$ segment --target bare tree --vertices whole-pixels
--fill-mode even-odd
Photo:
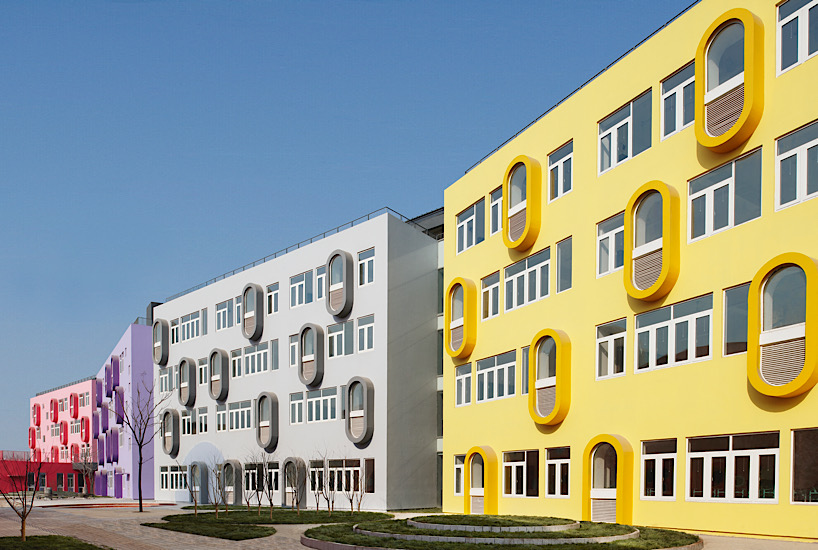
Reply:
[[[261,475],[263,479],[263,491],[268,500],[270,508],[270,518],[272,519],[273,516],[274,496],[278,479],[277,478],[278,469],[273,467],[273,463],[267,460],[272,457],[263,456],[260,465],[260,470],[259,475]]]
[[[285,465],[284,477],[285,479],[285,495],[288,487],[293,487],[293,502],[295,505],[297,511],[297,515],[300,515],[301,500],[303,497],[302,493],[299,489],[298,468],[296,463],[292,462]]]
[[[131,400],[124,399],[124,393],[116,392],[116,413],[125,429],[131,434],[132,439],[138,450],[138,490],[139,512],[143,512],[142,474],[144,461],[144,452],[152,443],[154,438],[161,428],[161,423],[156,420],[157,413],[171,394],[166,394],[158,400],[154,400],[154,386],[149,387],[143,380],[141,386],[135,383],[135,394],[131,394]]]
[[[43,461],[34,462],[30,453],[24,451],[19,453],[13,453],[4,452],[2,463],[8,489],[0,489],[0,493],[8,505],[17,514],[21,521],[21,540],[26,542],[26,520],[33,508],[34,495],[39,489],[40,474],[43,466]]]
[[[245,490],[249,489],[252,491],[248,497],[248,511],[252,497],[256,497],[257,512],[260,517],[262,500],[265,494],[265,489],[267,469],[265,466],[267,457],[267,453],[260,450],[249,452],[246,459],[247,463],[244,469],[252,468],[254,473],[248,477],[254,481],[252,487],[245,487]]]
[[[360,477],[360,460],[356,459],[352,460],[348,459],[344,459],[344,480],[343,495],[348,500],[352,514],[355,510],[354,505],[358,492],[361,488]]]
[[[310,489],[314,497],[316,505],[316,510],[320,510],[320,499],[324,496],[325,474],[325,461],[322,455],[320,459],[312,460],[309,463]]]
[[[190,479],[186,480],[185,486],[188,491],[194,506],[194,515],[198,515],[199,490],[196,484],[196,472],[194,471],[197,467],[194,463],[189,466],[190,467],[182,465],[178,460],[175,460],[176,465],[178,466],[180,471],[186,470],[186,477]]]
[[[328,460],[328,478],[327,483],[324,484],[323,495],[326,502],[330,517],[334,509],[335,500],[338,487],[342,486],[343,478],[343,468],[339,471],[337,468],[339,464],[343,466],[343,461],[337,460]]]
[[[253,458],[249,457],[250,462],[245,462],[243,470],[245,481],[242,485],[242,497],[246,504],[248,513],[251,511],[252,500],[256,491],[256,487],[258,482],[257,477],[257,471],[256,464],[252,462]]]
[[[95,478],[98,466],[96,454],[93,444],[81,450],[73,466],[85,480],[85,490],[87,495],[94,495]]]
[[[224,474],[218,456],[213,455],[207,462],[207,481],[210,490],[208,492],[212,497],[213,502],[215,509],[216,518],[218,518],[220,505],[226,502],[225,495],[225,491]]]

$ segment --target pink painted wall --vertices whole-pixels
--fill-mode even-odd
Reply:
[[[42,461],[68,463],[73,462],[70,451],[75,443],[80,451],[85,443],[82,439],[82,430],[78,428],[77,433],[71,433],[72,422],[76,421],[81,422],[83,418],[87,418],[88,426],[88,444],[93,444],[93,418],[92,414],[96,408],[95,384],[93,380],[88,380],[55,390],[30,398],[29,416],[29,429],[34,428],[34,447],[31,451],[39,450]],[[56,435],[52,436],[52,427],[55,423],[51,413],[51,403],[52,399],[57,401],[57,417],[56,422],[60,427],[60,432],[54,431]],[[72,418],[70,401],[72,394],[77,394],[77,418]],[[35,424],[35,404],[40,406],[39,433]],[[67,437],[66,445],[62,443],[60,434],[62,429],[66,429]],[[79,394],[88,394],[87,402],[80,406]],[[52,447],[59,449],[55,461],[52,455]],[[60,410],[59,402],[65,398],[63,410]],[[81,429],[81,424],[77,423],[77,427]],[[95,447],[90,446],[95,451]]]

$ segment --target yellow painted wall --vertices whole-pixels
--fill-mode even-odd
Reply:
[[[599,434],[620,434],[633,447],[632,521],[637,524],[726,532],[818,538],[818,505],[790,504],[791,429],[818,427],[818,389],[787,399],[762,396],[747,383],[747,354],[722,357],[723,289],[748,282],[767,261],[783,252],[800,252],[818,260],[818,199],[774,212],[775,174],[775,139],[818,118],[818,57],[776,77],[776,5],[772,0],[702,1],[445,190],[445,284],[458,276],[475,282],[479,289],[483,277],[502,269],[526,256],[551,246],[550,296],[506,314],[500,289],[500,316],[476,323],[476,345],[468,358],[446,358],[444,376],[443,511],[464,512],[463,497],[453,496],[454,455],[467,453],[473,446],[491,446],[502,465],[502,451],[540,449],[540,496],[536,498],[498,498],[499,514],[538,514],[582,518],[582,457],[586,444]],[[764,39],[764,102],[762,119],[748,141],[729,153],[715,153],[698,144],[693,124],[663,141],[661,137],[661,80],[693,60],[704,32],[722,13],[740,4],[762,20]],[[655,302],[643,302],[627,297],[622,270],[596,278],[596,224],[624,210],[632,194],[643,184],[656,179],[675,189],[680,197],[679,278],[667,296]],[[774,504],[690,502],[685,500],[686,437],[780,430],[778,501]],[[501,185],[509,163],[520,154],[540,161],[545,185],[549,153],[573,138],[573,191],[549,204],[545,186],[540,207],[541,226],[534,246],[522,253],[506,248],[501,232],[489,237],[489,194]],[[687,180],[762,146],[762,217],[689,244]],[[711,360],[634,374],[635,314],[713,292]],[[571,339],[571,405],[565,420],[557,426],[539,426],[530,418],[526,395],[520,394],[520,353],[538,331],[549,328],[564,331]],[[597,175],[598,122],[651,87],[652,91],[652,147],[602,175]],[[517,395],[486,403],[476,403],[476,364],[473,369],[471,406],[455,407],[454,366],[517,349]],[[640,501],[641,440],[677,438],[675,502]],[[626,376],[608,380],[595,381],[595,326],[627,316]],[[570,499],[545,498],[544,448],[571,446]],[[485,196],[487,240],[456,255],[456,214]],[[573,235],[573,288],[556,295],[556,242]]]

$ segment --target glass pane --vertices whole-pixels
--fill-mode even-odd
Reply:
[[[662,237],[662,222],[663,218],[662,205],[662,198],[659,192],[651,192],[640,201],[636,214],[636,225],[635,246],[640,246],[654,241]]]
[[[807,152],[807,195],[818,192],[818,146],[810,148]],[[816,34],[818,34],[818,29],[816,29]]]
[[[652,91],[649,91],[636,99],[633,103],[633,127],[632,131],[633,135],[633,156],[637,155],[651,147],[652,98]]]
[[[627,104],[620,109],[603,120],[599,124],[599,133],[604,134],[608,130],[612,128],[629,116],[631,111],[630,109],[631,105]]]
[[[624,231],[619,231],[614,236],[614,255],[614,268],[618,268],[623,267],[624,263]]]
[[[681,302],[673,306],[673,316],[677,318],[685,316],[710,310],[712,309],[712,294],[708,294],[703,296]]]
[[[563,164],[562,173],[563,171],[562,183],[563,187],[561,192],[566,193],[571,190],[572,186],[572,159],[567,159]]]
[[[710,317],[700,317],[696,319],[696,349],[695,354],[696,358],[709,356],[710,350]]]
[[[744,352],[747,350],[747,309],[749,285],[742,285],[725,291],[725,354],[730,354]]]
[[[601,338],[603,337],[621,333],[626,330],[627,323],[626,319],[620,319],[622,320],[615,321],[601,325],[597,329],[597,338]]]
[[[528,301],[534,301],[538,298],[537,291],[537,284],[536,271],[528,273],[527,283],[528,281]]]
[[[806,278],[802,269],[796,266],[790,266],[778,270],[769,278],[764,290],[763,319],[763,331],[788,326],[805,322],[806,290]]]
[[[797,199],[797,155],[793,155],[780,161],[779,166],[780,173],[779,178],[780,187],[779,192],[780,196],[779,201],[779,205],[785,205]]]
[[[557,291],[563,291],[571,288],[572,284],[572,239],[570,237],[557,244],[558,279],[558,286]]]
[[[560,495],[569,495],[569,464],[563,463],[560,468]]]
[[[556,376],[556,357],[557,353],[554,339],[548,336],[543,339],[538,348],[537,357],[537,379],[542,380]]]
[[[713,231],[718,230],[727,226],[729,222],[729,186],[725,186],[715,189],[713,195]]]
[[[512,466],[504,466],[504,494],[508,495],[511,494],[512,482]]]
[[[505,370],[500,368],[497,372],[497,397],[503,397],[505,394]]]
[[[656,352],[655,354],[656,366],[667,365],[669,360],[668,353],[668,341],[669,331],[667,326],[656,328]]]
[[[707,91],[711,90],[740,74],[744,71],[744,29],[742,23],[736,22],[725,27],[716,35],[708,49],[707,60]]]
[[[726,478],[726,457],[713,457],[711,464],[711,498],[725,498]]]
[[[558,197],[559,191],[559,171],[558,167],[553,167],[550,172],[550,197],[552,200]]]
[[[816,467],[815,457],[818,456],[818,429],[808,429],[793,431],[793,500],[799,502],[818,502],[818,467]]]
[[[599,241],[598,273],[601,274],[606,273],[609,269],[609,237],[605,237]]]
[[[694,77],[695,73],[695,67],[693,62],[662,82],[662,95],[677,87],[690,78]]]
[[[798,18],[795,18],[781,27],[781,70],[785,69],[798,61]]]
[[[738,225],[761,216],[761,151],[759,150],[737,161],[735,168],[735,181],[734,185],[735,203],[734,224]]]
[[[809,10],[808,55],[811,55],[818,51],[818,5]]]
[[[607,443],[600,443],[594,451],[593,456],[592,488],[598,488],[609,489],[616,488],[617,456],[613,446]]]
[[[549,161],[549,165],[553,165],[573,152],[573,140],[557,150],[548,157]]]
[[[601,377],[607,376],[609,374],[608,369],[608,347],[609,343],[607,341],[599,342],[598,351],[598,376]]]
[[[598,237],[610,232],[624,227],[624,213],[621,213],[598,224]]]
[[[779,432],[768,432],[764,433],[733,436],[732,446],[733,450],[745,450],[778,448],[780,440],[779,436]]]
[[[678,362],[688,360],[688,349],[689,345],[688,338],[688,321],[676,323],[675,328],[676,337],[675,342],[675,360]]]
[[[487,380],[486,389],[486,399],[494,399],[494,372],[489,372],[486,376],[486,382]]]
[[[600,171],[604,171],[610,168],[611,164],[611,134],[608,134],[601,138],[600,143]]]
[[[648,459],[644,461],[644,496],[656,496],[656,489],[655,485],[656,473],[656,459]]]
[[[818,123],[814,122],[802,128],[783,137],[777,141],[777,154],[780,155],[787,153],[793,149],[810,142],[818,138]]]
[[[689,193],[692,195],[726,180],[731,177],[733,173],[732,164],[729,163],[720,167],[710,171],[690,181],[689,186]]]
[[[761,455],[759,458],[759,498],[764,499],[773,499],[776,495],[775,479],[776,459],[775,455]]]
[[[513,280],[506,281],[505,298],[506,296],[505,303],[505,309],[507,310],[511,309],[514,305],[514,294],[513,290],[514,282]]]
[[[749,498],[749,486],[750,464],[750,456],[736,456],[734,466],[734,481],[733,498]]]
[[[699,457],[690,459],[690,497],[703,497],[704,459]]]
[[[474,232],[475,230],[475,244],[478,244],[484,241],[485,237],[485,203],[484,199],[480,199],[475,205],[476,218]],[[372,282],[373,273],[370,270],[368,282]]]
[[[677,94],[672,94],[664,99],[664,135],[667,135],[673,132],[676,128],[676,100]]]
[[[624,364],[625,342],[624,338],[616,338],[614,341],[614,374],[619,374],[624,372]]]
[[[510,177],[510,182],[509,186],[510,192],[509,208],[512,208],[517,205],[526,200],[526,169],[524,164],[520,163],[514,168]]]
[[[637,369],[644,369],[649,367],[649,359],[650,355],[649,344],[649,332],[646,331],[638,334],[638,356]]]
[[[548,464],[547,471],[547,492],[550,496],[556,494],[556,464],[550,463],[552,464]]]
[[[702,195],[692,200],[692,218],[691,237],[696,238],[705,234],[706,230],[706,196]]]
[[[617,135],[617,162],[621,162],[625,160],[629,157],[629,146],[628,127],[628,123],[626,123],[616,129]]]
[[[686,125],[693,122],[695,114],[694,102],[695,94],[695,83],[691,83],[684,87],[683,92],[683,124]]]
[[[516,291],[517,289],[517,295],[516,306],[522,306],[525,302],[525,275],[519,275],[516,280],[517,286]]]
[[[464,314],[463,311],[463,294],[464,292],[462,286],[458,284],[453,291],[451,301],[452,301],[451,310],[451,319],[454,320],[462,319]]]

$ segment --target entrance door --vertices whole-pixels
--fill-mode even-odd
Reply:
[[[592,467],[591,510],[591,520],[597,522],[616,522],[616,493],[617,459],[616,452],[613,446],[608,443],[601,443],[593,450]]]
[[[472,457],[470,468],[470,473],[471,477],[470,484],[470,493],[471,501],[470,514],[484,514],[484,461],[480,454],[475,453]]]
[[[288,462],[285,466],[284,474],[285,490],[283,495],[284,499],[283,505],[286,507],[295,507],[295,494],[297,483],[297,470],[295,464],[292,462]]]
[[[224,474],[224,486],[225,504],[235,504],[234,500],[235,478],[235,471],[232,464],[226,463],[224,466],[223,476]]]

